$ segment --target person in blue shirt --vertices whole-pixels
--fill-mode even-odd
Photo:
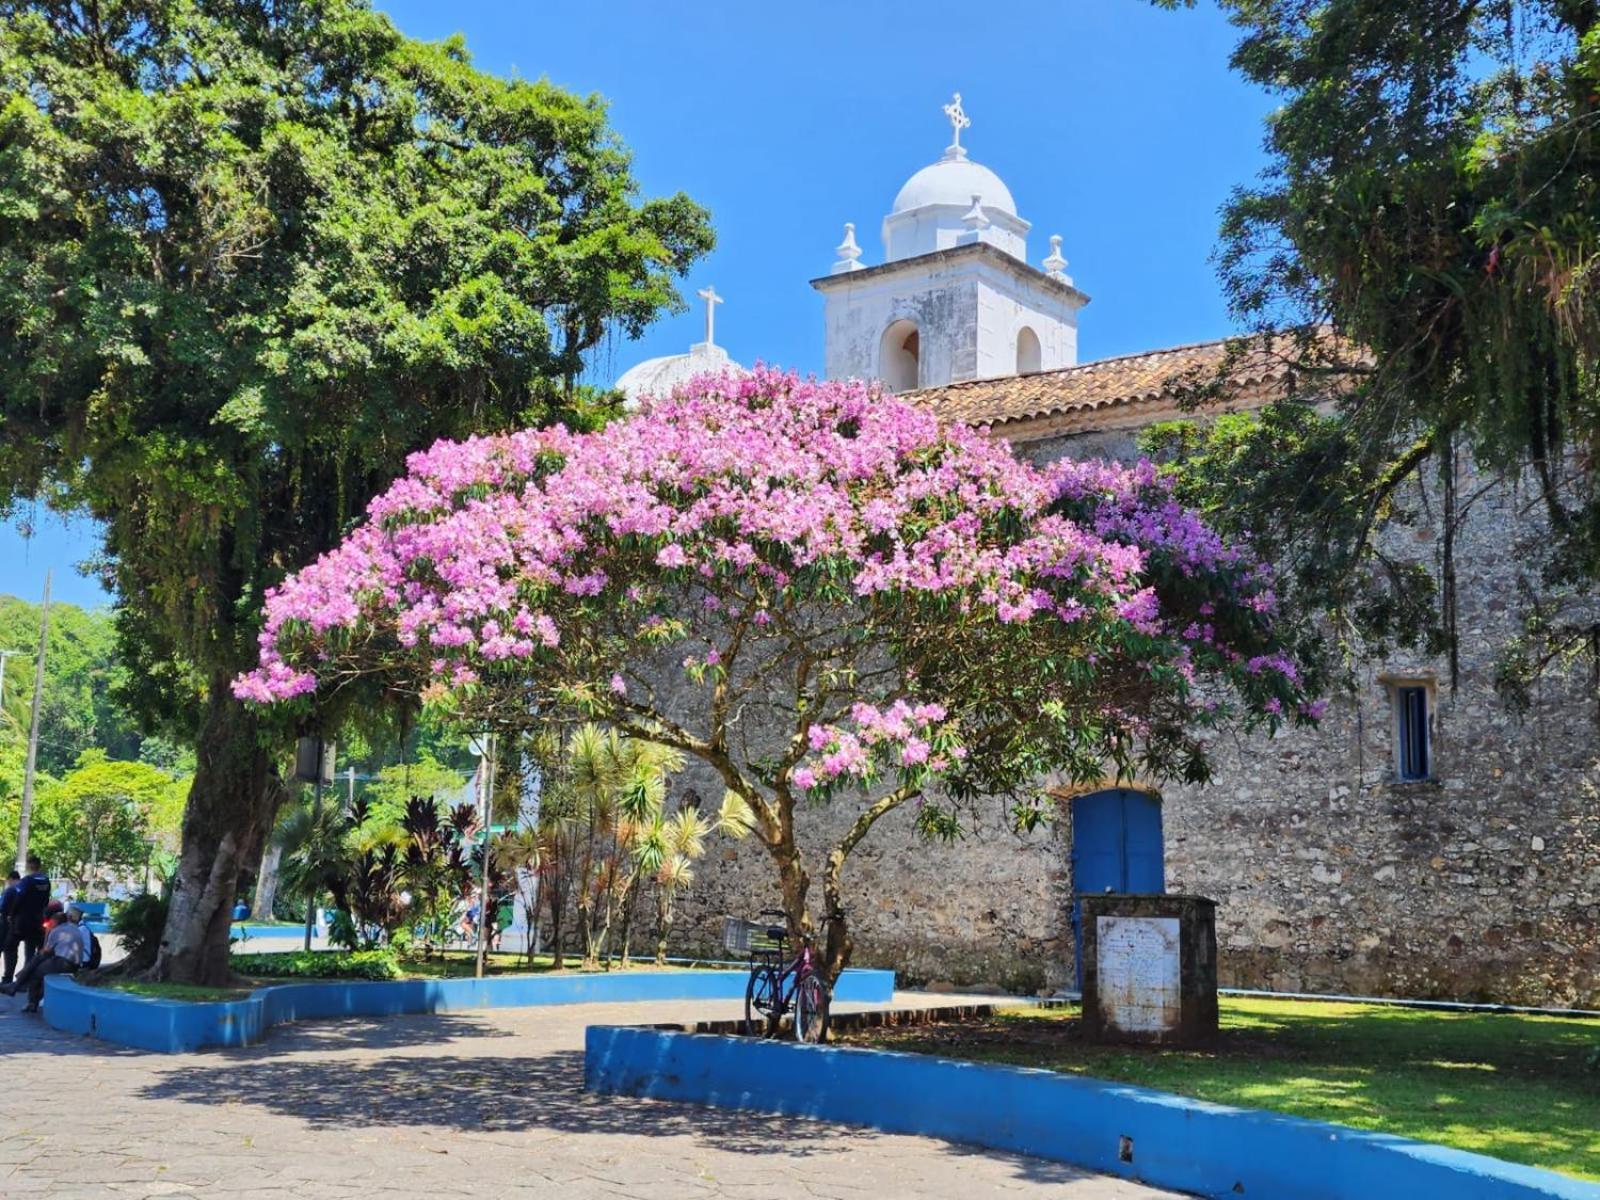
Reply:
[[[12,930],[6,955],[7,976],[9,980],[18,944],[25,948],[25,966],[37,955],[44,941],[44,921],[47,907],[50,901],[51,882],[37,856],[30,854],[26,862],[28,873],[17,882],[18,894],[11,911],[10,921]]]
[[[6,886],[0,894],[0,954],[3,958],[3,975],[0,979],[0,983],[11,983],[15,973],[17,943],[13,937],[12,914],[20,893],[20,873],[14,869],[8,873]]]

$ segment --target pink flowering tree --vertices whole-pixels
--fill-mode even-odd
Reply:
[[[703,761],[749,810],[752,830],[771,858],[793,931],[842,911],[850,853],[886,814],[911,805],[923,831],[951,836],[977,801],[1004,796],[1022,822],[1037,816],[1044,783],[1118,776],[1205,779],[1204,729],[1229,721],[1247,726],[1314,719],[1295,665],[1275,629],[1270,573],[1245,550],[1227,545],[1175,501],[1152,467],[1066,462],[1042,469],[1015,459],[1006,446],[863,383],[819,383],[766,369],[742,379],[706,377],[595,434],[546,429],[439,445],[410,459],[410,473],[371,503],[368,519],[339,547],[270,594],[259,667],[234,685],[242,699],[272,705],[367,682],[414,692],[465,719],[516,730],[566,716],[600,720]],[[851,805],[846,832],[816,860],[803,853],[796,829],[816,802]],[[825,960],[831,979],[850,959],[850,928],[837,916],[826,924]]]

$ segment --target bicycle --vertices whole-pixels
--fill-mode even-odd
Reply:
[[[788,934],[787,925],[752,922],[731,916],[724,919],[724,947],[732,953],[748,954],[750,974],[746,985],[744,1031],[747,1036],[775,1036],[785,1015],[794,1010],[793,1030],[797,1041],[816,1044],[826,1041],[829,1022],[830,996],[818,970],[813,936],[806,932],[793,959],[785,963]],[[785,918],[786,914],[778,910],[763,910],[759,916]]]

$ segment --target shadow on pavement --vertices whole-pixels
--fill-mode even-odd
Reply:
[[[286,1023],[272,1027],[265,1042],[247,1049],[222,1053],[272,1056],[301,1051],[380,1050],[439,1044],[465,1039],[515,1038],[514,1032],[481,1017],[465,1013],[441,1013],[398,1017],[343,1017],[336,1019]]]
[[[182,1066],[139,1090],[139,1098],[182,1101],[201,1105],[248,1104],[304,1121],[313,1128],[347,1130],[355,1123],[497,1133],[531,1131],[664,1137],[688,1134],[716,1148],[743,1153],[802,1153],[835,1137],[836,1127],[805,1121],[590,1094],[582,1090],[583,1052],[565,1050],[524,1057],[480,1056],[403,1056],[373,1060],[298,1061],[275,1056],[252,1061],[243,1055],[226,1055],[213,1064]]]
[[[525,1056],[397,1056],[385,1059],[302,1061],[246,1052],[219,1056],[215,1062],[172,1070],[136,1093],[139,1099],[178,1101],[200,1105],[249,1105],[304,1122],[314,1130],[345,1130],[362,1125],[437,1128],[442,1135],[457,1132],[509,1133],[530,1132],[663,1138],[687,1135],[706,1148],[751,1155],[806,1156],[859,1149],[863,1140],[891,1136],[869,1128],[683,1104],[589,1094],[582,1089],[583,1052],[564,1049]],[[937,1140],[942,1154],[979,1155],[1008,1163],[1017,1178],[1039,1183],[1070,1183],[1093,1174],[1065,1164]],[[348,1032],[343,1027],[296,1027],[295,1035]],[[318,1043],[300,1040],[303,1049]]]

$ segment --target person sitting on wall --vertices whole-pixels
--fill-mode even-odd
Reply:
[[[84,939],[77,924],[71,919],[74,914],[81,920],[81,916],[74,908],[67,917],[53,926],[39,954],[32,958],[13,982],[0,987],[0,994],[13,996],[24,983],[28,989],[28,1002],[23,1012],[38,1013],[42,999],[45,979],[50,975],[75,973],[83,959]]]

